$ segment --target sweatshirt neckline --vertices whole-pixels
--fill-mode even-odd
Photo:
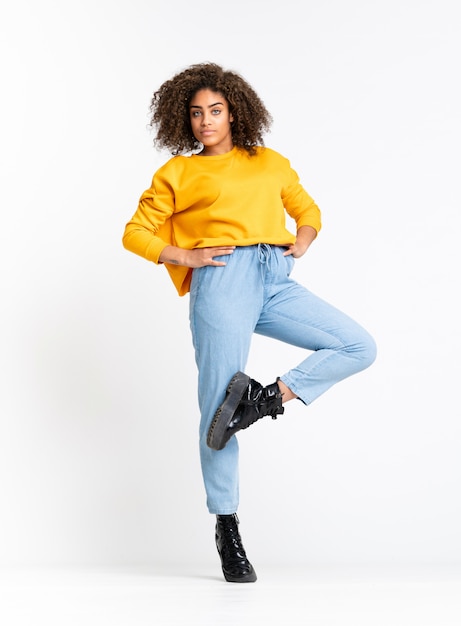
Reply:
[[[207,156],[205,155],[195,154],[194,153],[193,158],[205,161],[209,161],[212,160],[212,161],[223,160],[230,158],[237,152],[237,147],[233,145],[233,148],[229,151],[225,153],[216,155],[211,155]]]

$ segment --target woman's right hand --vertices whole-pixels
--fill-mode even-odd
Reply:
[[[175,246],[166,246],[162,251],[159,257],[159,263],[168,263],[193,268],[197,268],[207,266],[225,266],[227,262],[214,260],[215,257],[232,254],[237,246],[218,246],[214,247],[198,248],[190,250],[183,249]]]

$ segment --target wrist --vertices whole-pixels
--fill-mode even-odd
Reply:
[[[174,246],[168,245],[162,251],[159,256],[159,262],[164,263],[170,263],[170,264],[187,266],[186,256],[188,251],[178,247]]]

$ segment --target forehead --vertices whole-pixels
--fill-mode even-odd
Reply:
[[[223,94],[219,92],[214,91],[210,89],[200,89],[192,97],[190,102],[190,106],[208,106],[220,103],[227,106],[227,101]]]

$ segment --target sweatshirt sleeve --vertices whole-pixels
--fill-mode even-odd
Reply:
[[[122,240],[124,247],[128,250],[143,257],[148,260],[158,264],[160,254],[165,247],[172,244],[172,238],[170,218],[174,211],[174,190],[162,173],[162,167],[154,176],[150,187],[141,195],[137,209],[131,220],[126,225]]]
[[[312,226],[318,233],[321,228],[321,216],[320,209],[312,198],[300,183],[297,173],[289,166],[286,182],[283,189],[282,196],[283,203],[287,212],[295,221],[298,229],[302,226]]]

